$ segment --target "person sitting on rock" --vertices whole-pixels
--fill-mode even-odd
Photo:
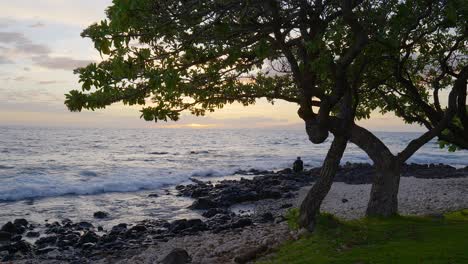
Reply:
[[[297,157],[297,159],[293,164],[293,171],[296,173],[301,173],[303,170],[303,160],[302,162],[301,157]]]

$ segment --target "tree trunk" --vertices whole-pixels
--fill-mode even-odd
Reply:
[[[300,207],[299,225],[310,231],[314,230],[317,215],[321,206],[322,202],[330,190],[335,175],[347,144],[347,139],[344,137],[335,137],[325,159],[320,173],[320,177],[307,194]]]
[[[376,174],[373,183],[366,213],[367,216],[387,217],[395,215],[398,213],[398,194],[401,169],[401,164],[395,160],[397,158],[393,158],[378,164],[374,164],[376,170]]]

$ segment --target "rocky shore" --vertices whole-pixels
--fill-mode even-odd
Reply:
[[[17,219],[2,226],[0,233],[0,260],[7,262],[14,261],[20,263],[117,263],[183,263],[190,260],[194,263],[245,263],[273,249],[285,240],[297,238],[298,234],[288,229],[284,216],[286,211],[300,202],[301,198],[319,176],[320,168],[314,168],[301,174],[295,174],[289,169],[275,172],[253,170],[236,172],[251,179],[243,178],[237,181],[223,180],[218,182],[202,181],[194,179],[192,184],[176,186],[177,195],[194,198],[194,202],[189,208],[202,212],[202,219],[181,219],[170,222],[157,219],[152,219],[136,223],[122,223],[106,230],[95,223],[83,222],[75,223],[68,219],[49,223],[31,223],[25,219]],[[411,164],[404,167],[399,199],[401,214],[419,214],[440,213],[441,211],[468,207],[468,197],[464,192],[468,187],[468,167],[458,169],[445,165],[423,165]],[[374,172],[373,166],[367,164],[346,164],[340,168],[331,191],[324,202],[322,209],[346,218],[361,217],[364,211]],[[96,212],[95,217],[98,224],[99,218],[107,218],[107,212]]]

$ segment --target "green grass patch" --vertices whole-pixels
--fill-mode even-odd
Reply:
[[[342,221],[330,215],[323,215],[318,218],[316,231],[296,241],[288,242],[272,255],[259,263],[312,263],[316,264],[323,263],[394,263],[399,264],[406,263],[410,264],[419,263],[468,263],[468,209],[446,214],[442,217],[419,217],[397,216],[389,219],[369,218],[351,221]],[[292,217],[298,213],[290,213],[288,222],[294,223]]]

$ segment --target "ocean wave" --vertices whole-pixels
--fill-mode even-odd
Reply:
[[[87,170],[82,170],[84,171],[80,171],[79,173],[81,176],[90,177],[97,177],[98,175],[99,174],[93,171]]]
[[[14,169],[14,166],[12,166],[0,165],[0,169]]]
[[[188,153],[192,155],[203,154],[208,154],[211,152],[208,150],[202,150],[198,151],[191,151]]]
[[[162,188],[169,185],[174,185],[182,182],[188,180],[190,174],[178,175],[168,173],[162,177],[152,177],[153,171],[142,171],[138,172],[127,170],[127,171],[116,174],[93,177],[85,181],[77,180],[72,181],[65,177],[59,178],[54,175],[38,178],[32,175],[15,178],[10,180],[0,187],[0,201],[7,202],[28,199],[43,198],[70,195],[92,195],[115,192],[132,192],[144,190],[154,190]],[[78,174],[82,175],[82,171]]]
[[[191,173],[191,177],[214,177],[225,176],[234,174],[235,170],[221,170],[211,169],[208,169],[204,170],[198,170]]]
[[[147,154],[154,155],[166,155],[170,153],[168,152],[151,152]]]

